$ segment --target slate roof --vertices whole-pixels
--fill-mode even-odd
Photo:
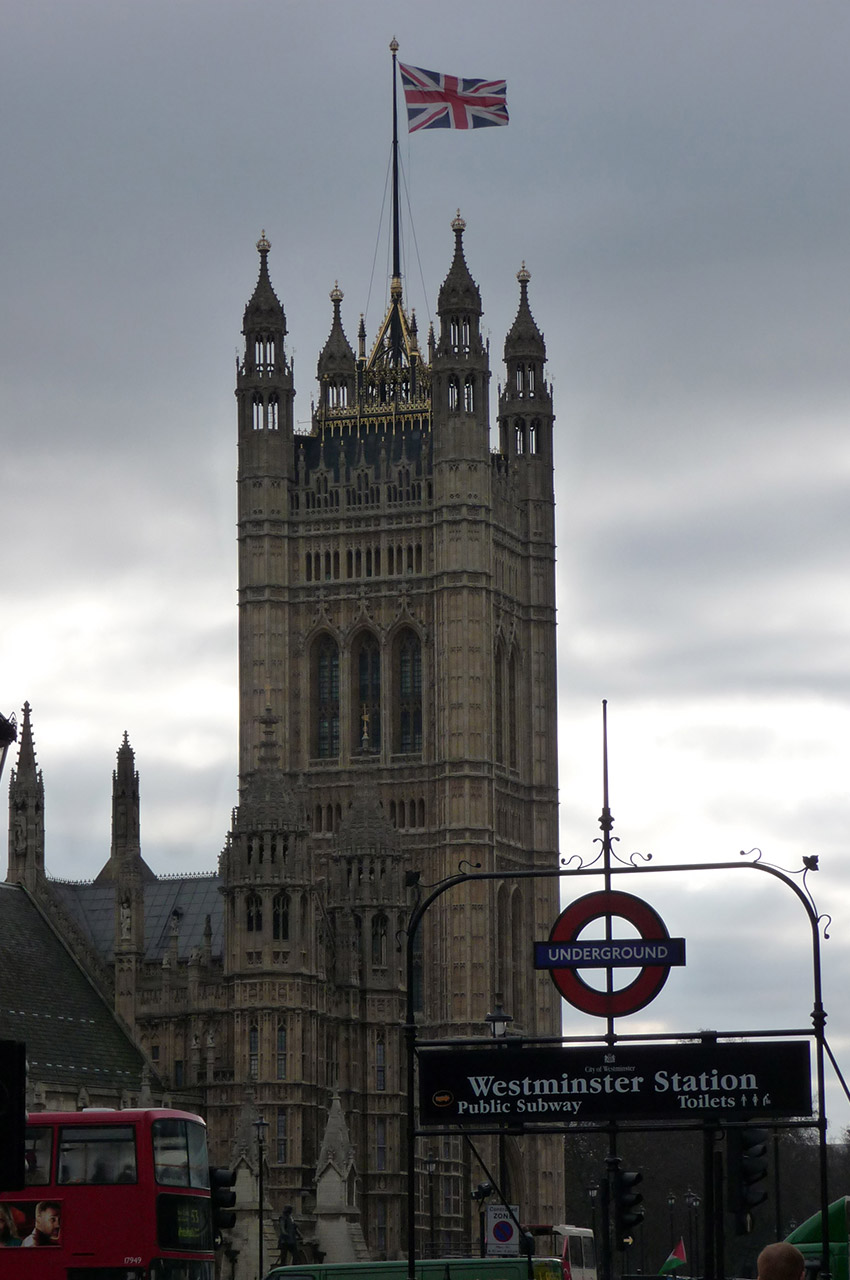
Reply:
[[[220,892],[221,880],[217,874],[161,879],[144,883],[145,943],[145,960],[159,961],[168,950],[171,937],[171,920],[175,911],[179,913],[178,956],[182,961],[188,959],[193,949],[202,947],[206,916],[211,917],[212,937],[211,948],[213,957],[221,957],[223,949],[223,899]],[[51,881],[51,889],[78,923],[104,962],[111,963],[114,957],[114,884],[109,882],[75,883]]]
[[[139,1090],[145,1061],[109,1008],[73,960],[29,896],[20,886],[0,884],[0,1038],[26,1042],[29,1079],[75,1089]]]

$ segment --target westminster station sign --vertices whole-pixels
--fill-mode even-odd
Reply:
[[[488,1121],[537,1124],[560,1120],[597,1122],[614,1120],[669,1121],[712,1118],[716,1123],[810,1116],[812,1112],[810,1049],[806,1041],[770,1041],[586,1048],[541,1047],[533,1050],[501,1046],[484,1049],[427,1049],[419,1052],[420,1120],[424,1125],[479,1125]]]

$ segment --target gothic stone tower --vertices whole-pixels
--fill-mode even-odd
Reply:
[[[260,238],[260,277],[244,316],[245,353],[237,366],[240,732],[240,804],[221,864],[229,935],[226,979],[244,990],[246,1027],[236,1027],[259,1098],[274,1079],[275,1039],[290,1034],[272,1010],[279,994],[297,1015],[298,1057],[286,1059],[300,1102],[328,1106],[335,1087],[352,1134],[367,1242],[376,1256],[403,1248],[403,1066],[400,1043],[404,988],[398,940],[411,902],[408,871],[430,885],[470,864],[489,870],[555,869],[557,862],[557,773],[552,400],[544,375],[545,345],[528,306],[528,272],[522,267],[518,313],[505,342],[506,384],[499,396],[499,448],[490,451],[489,350],[481,338],[481,297],[464,258],[462,218],[453,221],[454,256],[438,297],[438,333],[430,333],[426,358],[394,277],[386,317],[369,352],[361,319],[356,356],[342,329],[340,288],[334,286],[330,334],[318,362],[319,392],[308,434],[295,432],[293,374],[285,347],[286,319],[268,275],[269,241]],[[558,1014],[551,983],[531,968],[532,941],[545,936],[558,911],[556,880],[479,884],[449,895],[426,916],[417,996],[425,1036],[482,1036],[496,991],[525,1034],[556,1034]],[[528,1220],[551,1221],[560,1204],[557,1144],[536,1140],[508,1148],[508,1184]],[[440,1143],[441,1244],[465,1247],[470,1174],[454,1139]],[[302,1106],[281,1116],[286,1162],[306,1177],[322,1134]],[[277,1181],[292,1186],[295,1172],[281,1169]]]

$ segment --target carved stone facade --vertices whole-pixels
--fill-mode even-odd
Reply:
[[[39,885],[79,927],[69,946],[94,951],[111,976],[115,1007],[178,1102],[198,1107],[208,1119],[217,1161],[245,1158],[245,1088],[266,1121],[269,1211],[291,1204],[305,1241],[336,1238],[327,1217],[331,1201],[373,1257],[400,1255],[405,1246],[404,929],[418,890],[468,866],[504,872],[557,867],[557,758],[552,400],[544,375],[545,347],[528,305],[528,271],[521,269],[518,312],[505,344],[506,381],[498,396],[498,449],[490,450],[488,346],[481,340],[481,296],[465,262],[462,218],[454,221],[454,252],[424,353],[396,277],[384,323],[369,352],[361,319],[356,356],[342,329],[340,289],[332,290],[331,332],[318,362],[319,391],[309,433],[296,432],[285,314],[269,279],[269,241],[260,238],[260,276],[244,315],[245,347],[237,368],[239,619],[240,795],[216,875],[157,880],[142,860],[138,839],[138,777],[126,734],[113,780],[113,843],[109,861],[93,886],[45,882],[38,791],[13,781],[9,878]],[[557,880],[478,882],[444,896],[425,917],[414,993],[423,1036],[484,1036],[496,993],[501,993],[516,1030],[531,1035],[557,1034],[559,1011],[550,980],[532,969],[532,942],[546,936],[558,909]],[[557,1221],[563,1208],[560,1144],[552,1138],[504,1141],[506,1188],[528,1221]],[[483,1178],[456,1137],[428,1143],[436,1159],[438,1246],[462,1252],[475,1243],[469,1192]]]

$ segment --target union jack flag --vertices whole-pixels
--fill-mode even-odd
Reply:
[[[509,121],[506,99],[506,81],[462,78],[446,75],[399,63],[408,116],[408,132],[436,128],[463,129],[502,125],[507,125]]]

